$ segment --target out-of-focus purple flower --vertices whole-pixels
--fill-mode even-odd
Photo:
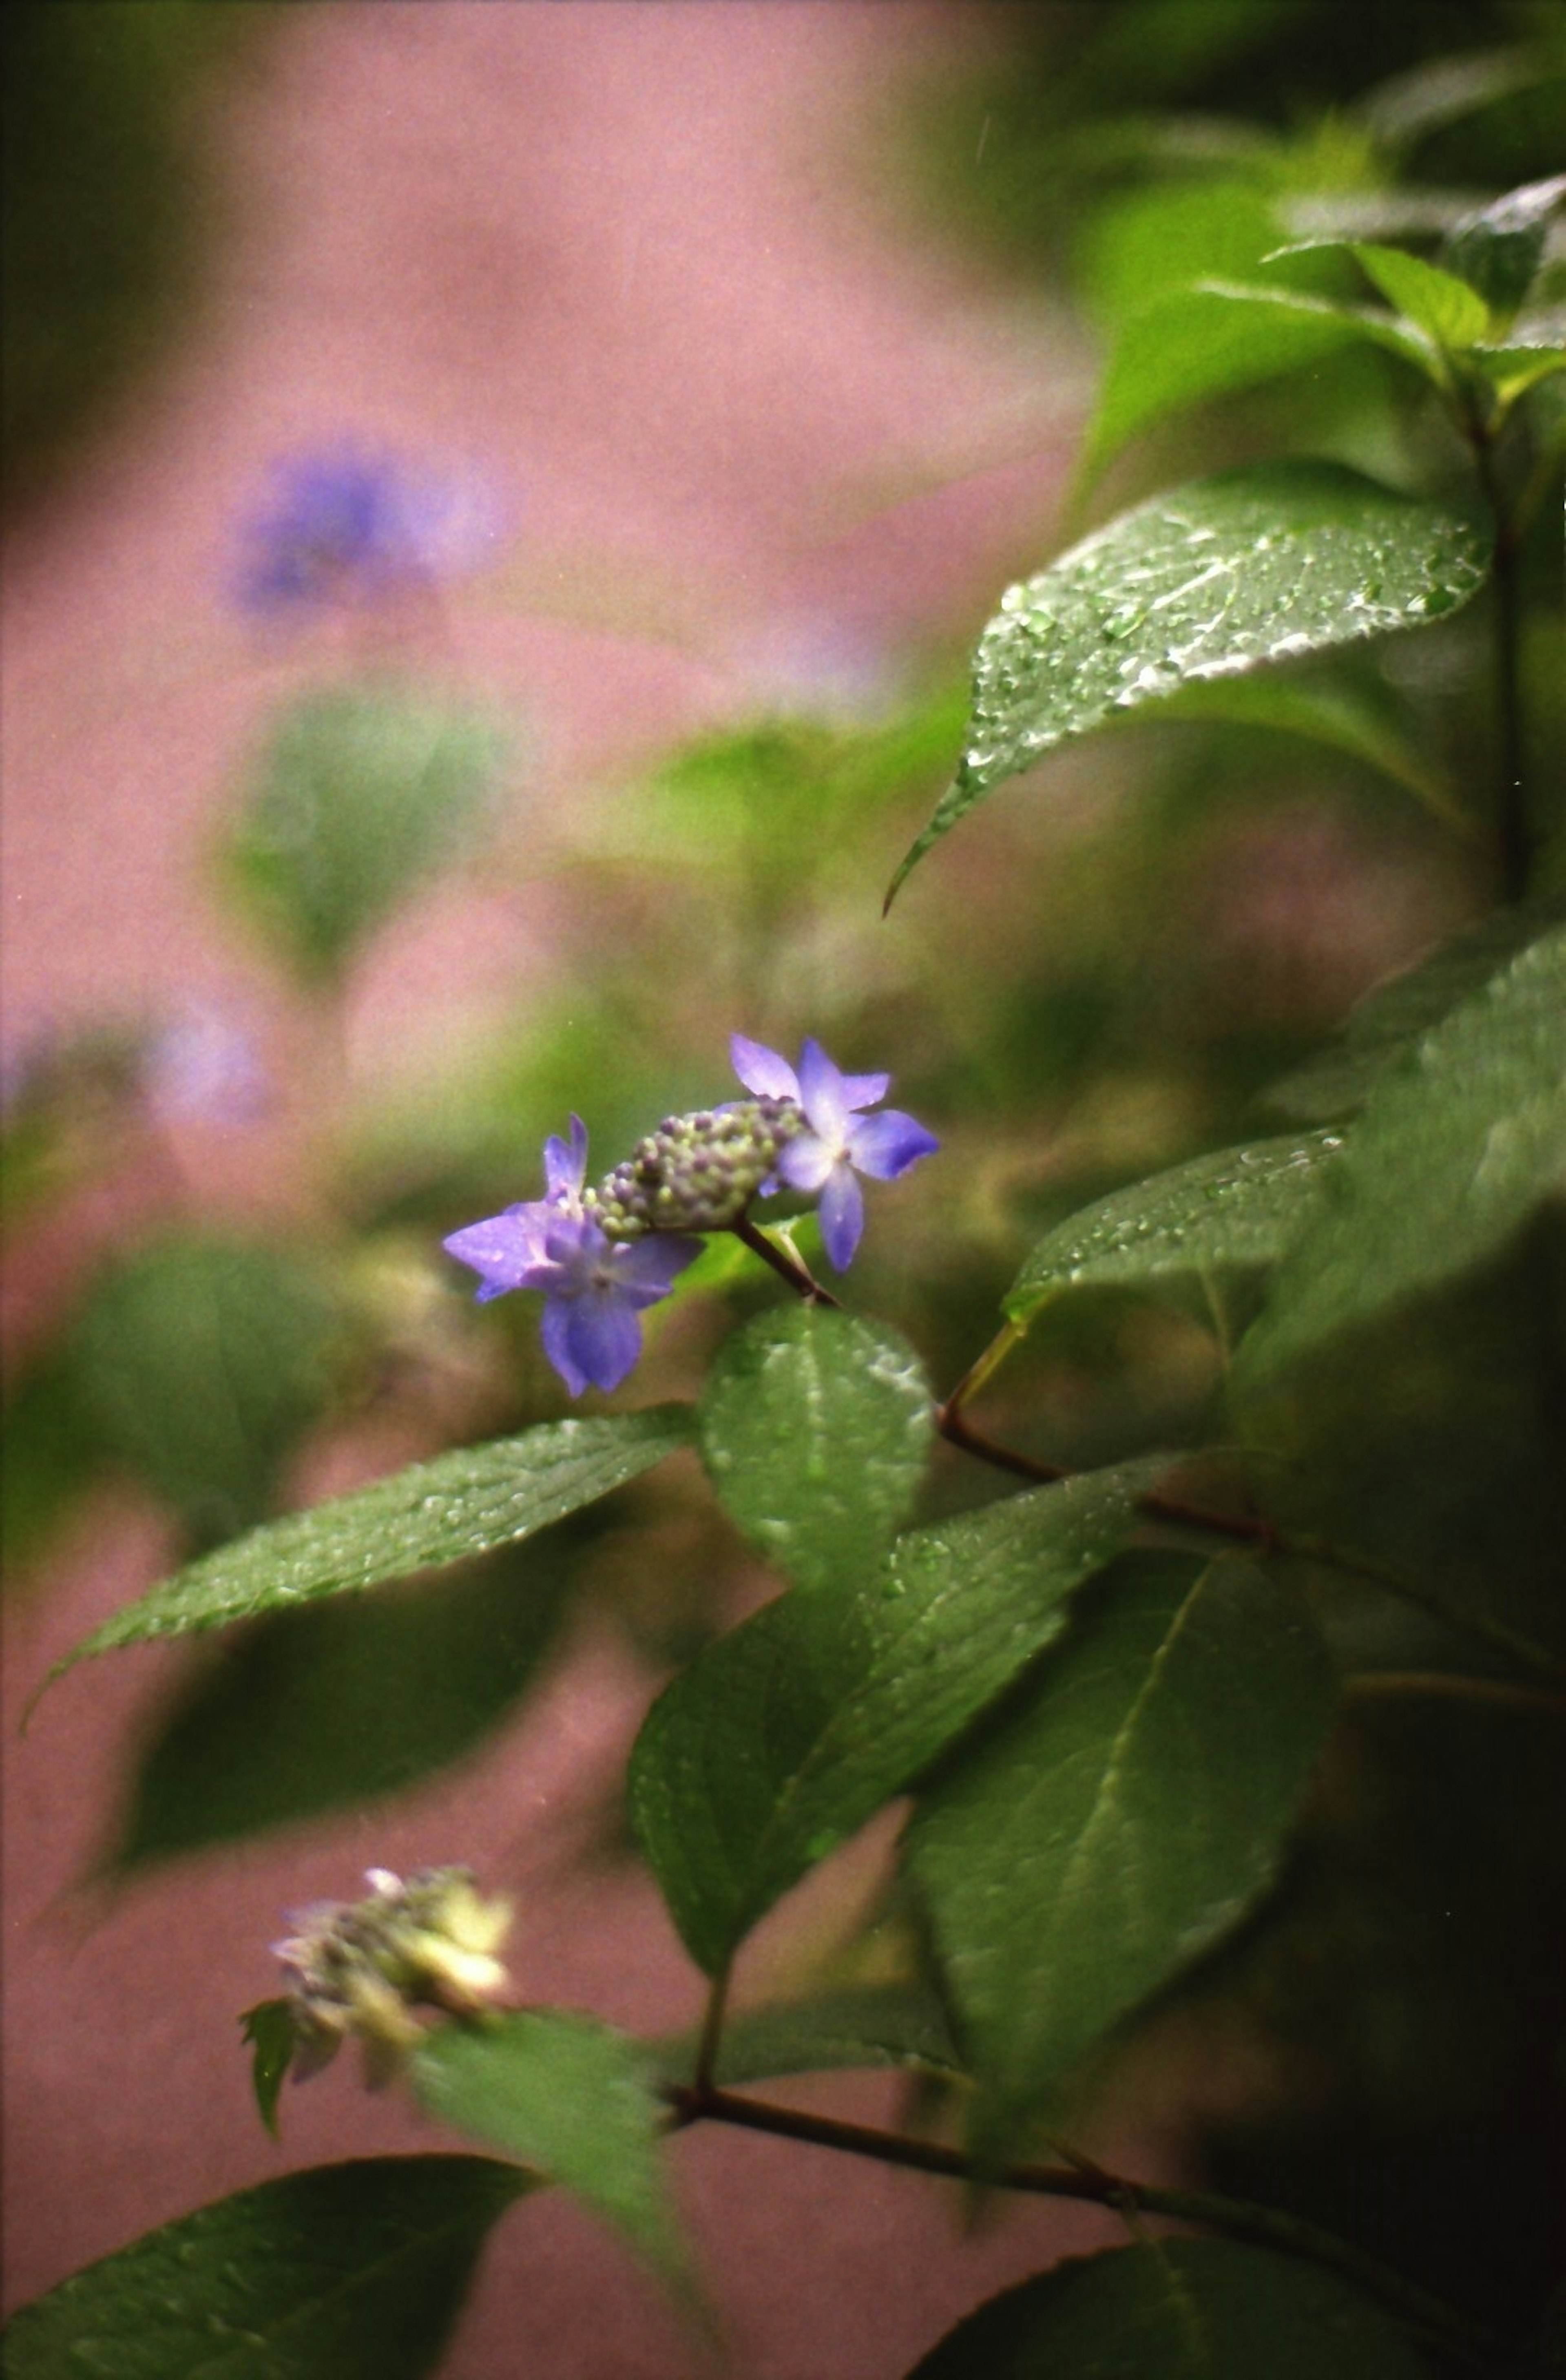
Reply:
[[[823,1245],[835,1270],[844,1271],[856,1252],[864,1226],[863,1198],[856,1174],[890,1181],[939,1148],[938,1139],[906,1112],[887,1110],[873,1115],[862,1113],[883,1099],[891,1083],[888,1075],[846,1075],[837,1068],[813,1038],[804,1040],[797,1074],[779,1054],[735,1033],[731,1039],[733,1061],[742,1085],[758,1096],[792,1099],[802,1109],[807,1128],[783,1145],[777,1160],[777,1180],[803,1193],[819,1195]]]
[[[662,1233],[612,1242],[582,1204],[588,1142],[582,1120],[573,1115],[569,1145],[552,1136],[545,1148],[546,1196],[517,1205],[447,1237],[445,1250],[480,1274],[481,1302],[516,1289],[540,1290],[546,1299],[541,1327],[543,1352],[573,1397],[590,1385],[608,1390],[618,1387],[637,1362],[641,1348],[640,1312],[667,1294],[679,1272],[700,1252],[696,1239]]]
[[[416,471],[388,456],[375,456],[346,448],[301,454],[275,466],[272,495],[245,526],[246,560],[239,577],[239,595],[247,608],[262,613],[310,609],[336,601],[379,600],[412,585],[429,584],[474,565],[494,537],[494,508],[476,483]]]
[[[256,1123],[271,1110],[275,1095],[273,1082],[252,1033],[232,1012],[217,1004],[194,1003],[151,1035],[143,1050],[141,1085],[155,1113],[169,1121],[193,1120],[232,1127]]]

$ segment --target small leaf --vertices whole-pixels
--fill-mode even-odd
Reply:
[[[406,694],[347,688],[308,691],[283,713],[255,770],[248,801],[232,831],[225,856],[230,873],[245,898],[307,978],[331,978],[413,888],[468,850],[498,795],[509,741],[485,716]]]
[[[1031,1252],[1002,1304],[1009,1320],[1026,1328],[1044,1305],[1071,1286],[1139,1286],[1262,1269],[1277,1262],[1315,1205],[1317,1175],[1343,1146],[1341,1134],[1319,1132],[1274,1139],[1206,1155],[1109,1196],[1055,1227]]]
[[[297,2038],[292,2007],[285,1998],[275,1998],[257,2004],[243,2013],[240,2021],[243,2039],[252,2048],[252,2084],[260,2114],[268,2131],[275,2138],[279,2137],[278,2103],[281,2088],[292,2062]]]
[[[535,1671],[558,1620],[576,1548],[547,1540],[492,1555],[476,1572],[389,1587],[370,1600],[341,1599],[273,1613],[216,1646],[166,1710],[138,1766],[111,1869],[118,1872],[399,1791],[473,1750],[505,1719]]]
[[[1262,1314],[1237,1351],[1236,1385],[1246,1390],[1339,1335],[1496,1256],[1543,1202],[1566,1196],[1566,928],[1545,933],[1437,1025],[1371,1090],[1341,1160],[1323,1179],[1323,1201],[1278,1270]]]
[[[1429,378],[1434,361],[1420,341],[1379,312],[1293,290],[1214,277],[1149,305],[1123,324],[1103,376],[1097,407],[1086,432],[1079,473],[1090,481],[1128,441],[1196,405],[1235,395],[1292,371],[1314,367],[1330,355],[1356,345],[1376,345]],[[1313,242],[1295,255],[1333,244]]]
[[[176,1509],[199,1544],[214,1544],[262,1520],[274,1506],[283,1465],[326,1404],[337,1315],[315,1267],[278,1248],[204,1235],[146,1245],[99,1278],[69,1332],[62,1359],[71,1402],[94,1444]]]
[[[56,1665],[54,1676],[85,1658],[127,1645],[219,1627],[326,1596],[361,1589],[519,1541],[556,1520],[596,1501],[689,1441],[689,1408],[668,1405],[629,1415],[544,1424],[512,1439],[452,1451],[407,1468],[368,1488],[273,1523],[185,1568],[102,1625]]]
[[[1390,303],[1445,349],[1463,349],[1487,337],[1491,328],[1489,308],[1468,282],[1426,262],[1405,250],[1373,242],[1353,242],[1349,249],[1370,280]]]
[[[16,2312],[5,2334],[9,2380],[59,2380],[69,2373],[113,2374],[115,2380],[417,2380],[435,2369],[487,2234],[501,2213],[535,2186],[532,2177],[509,2165],[467,2156],[420,2155],[371,2159],[314,2168],[225,2198],[148,2234]]]
[[[730,1338],[718,1358],[697,1413],[699,1448],[719,1500],[748,1539],[800,1585],[861,1579],[909,1513],[924,1474],[932,1427],[931,1397],[917,1358],[895,1333],[829,1309],[797,1305],[766,1313]]]
[[[1258,2248],[1213,2240],[1171,2238],[1066,2261],[992,2300],[952,2331],[917,2366],[908,2380],[1428,2380],[1432,2369],[1396,2319],[1339,2277],[1312,2264]]]
[[[667,2114],[656,2092],[653,2062],[646,2046],[595,2021],[557,2010],[539,2009],[485,2021],[481,2025],[448,2025],[432,2032],[412,2061],[417,2094],[431,2114],[523,2162],[564,2187],[625,2235],[639,2255],[672,2280],[684,2276],[686,2257],[668,2195],[661,2142]]]
[[[954,782],[895,874],[892,893],[921,856],[993,788],[1054,748],[1192,682],[1234,674],[1436,618],[1465,602],[1484,581],[1487,547],[1478,529],[1458,514],[1395,493],[1336,464],[1293,461],[1233,471],[1171,492],[1106,525],[1037,577],[1009,590],[976,651],[969,738]]]
[[[714,2078],[720,2085],[735,2086],[786,2075],[885,2067],[949,2074],[962,2070],[941,2005],[929,1987],[906,1984],[835,1991],[809,1999],[765,2005],[731,2014],[723,2029]],[[694,2078],[699,2042],[694,2032],[655,2047],[660,2069],[671,2082],[688,2082]]]
[[[1521,341],[1503,346],[1477,346],[1471,350],[1468,359],[1493,386],[1503,406],[1509,407],[1532,388],[1566,371],[1566,346],[1548,341],[1535,343]]]
[[[981,2155],[998,2162],[1105,2034],[1232,1928],[1274,1880],[1305,1785],[1333,1718],[1334,1671],[1305,1609],[1247,1561],[1152,1555],[1125,1560],[1079,1608],[1062,1647],[1042,1667],[1029,1697],[923,1794],[907,1838],[911,1870],[928,1903],[962,2042],[982,2090],[975,2133]]]
[[[866,1575],[856,1596],[785,1594],[707,1651],[653,1706],[633,1752],[629,1780],[633,1822],[686,1947],[710,1974],[721,1971],[747,1932],[787,1890],[917,1776],[1062,1629],[1069,1593],[1113,1555],[1133,1524],[1135,1502],[1166,1463],[1150,1458],[1018,1496],[898,1540],[887,1560]]]
[[[1566,176],[1559,176],[1512,190],[1489,205],[1465,215],[1452,228],[1442,249],[1442,261],[1449,272],[1471,285],[1487,307],[1506,318],[1517,312],[1525,302],[1544,255],[1547,228],[1551,215],[1566,204]]]

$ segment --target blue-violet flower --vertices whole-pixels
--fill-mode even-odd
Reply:
[[[756,1096],[795,1101],[807,1124],[780,1148],[776,1165],[776,1180],[806,1194],[819,1194],[823,1245],[835,1270],[844,1271],[856,1252],[864,1225],[863,1198],[856,1174],[890,1181],[940,1147],[936,1136],[904,1111],[887,1110],[873,1115],[862,1113],[883,1099],[891,1082],[888,1074],[848,1075],[841,1072],[812,1037],[804,1041],[797,1073],[777,1053],[735,1033],[731,1039],[733,1061],[741,1083]]]
[[[302,454],[275,467],[273,499],[251,517],[245,529],[249,553],[238,589],[246,607],[260,612],[309,609],[346,598],[380,598],[409,585],[428,583],[474,563],[494,528],[482,494],[457,480],[417,474],[390,457],[367,455],[346,448]]]

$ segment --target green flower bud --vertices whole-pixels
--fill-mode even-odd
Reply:
[[[669,1117],[637,1144],[637,1152],[582,1196],[582,1207],[610,1240],[629,1240],[649,1232],[698,1232],[727,1228],[738,1220],[774,1172],[780,1152],[806,1125],[802,1111],[793,1099],[768,1097],[738,1101],[723,1108]]]

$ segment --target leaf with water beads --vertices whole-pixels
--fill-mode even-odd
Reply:
[[[921,856],[996,786],[1054,749],[1195,683],[1239,674],[1437,619],[1472,598],[1486,577],[1489,541],[1474,521],[1446,507],[1401,495],[1341,465],[1291,460],[1232,471],[1172,491],[1110,522],[1033,578],[1009,589],[976,650],[968,740],[955,780],[895,873],[888,901]]]

